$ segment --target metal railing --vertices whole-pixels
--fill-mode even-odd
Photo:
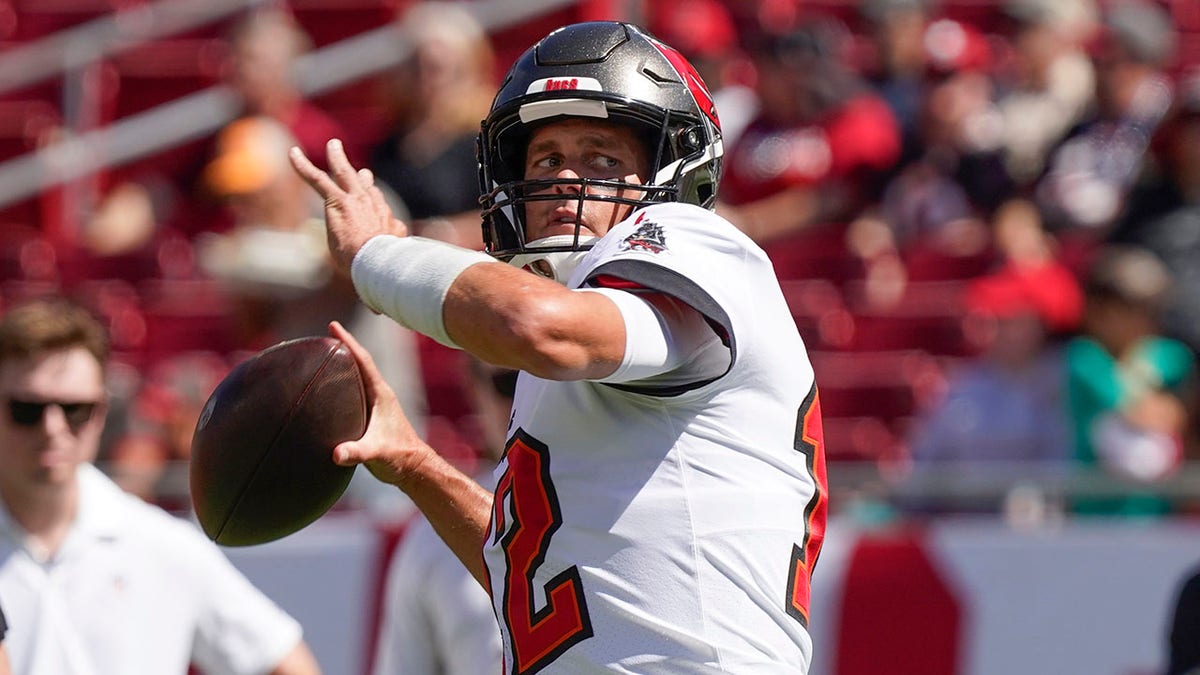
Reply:
[[[217,85],[125,118],[102,128],[66,137],[59,142],[0,164],[0,208],[15,203],[55,186],[68,183],[211,134],[233,119],[239,108],[239,97],[226,85]],[[117,28],[115,16],[96,20],[29,46],[0,54],[0,90],[39,81],[67,68],[82,68],[94,60],[169,32],[148,29],[134,35]],[[332,44],[303,56],[295,66],[299,86],[306,96],[315,96],[400,64],[411,48],[392,24]],[[165,0],[126,20],[133,22],[162,20],[174,32],[256,4],[261,0],[213,0],[203,4],[192,0]],[[578,0],[478,0],[464,3],[489,33],[521,23],[550,12],[576,4]],[[200,4],[214,5],[207,13],[184,10]],[[19,74],[24,62],[29,74]]]

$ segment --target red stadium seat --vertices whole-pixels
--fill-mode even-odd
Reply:
[[[781,280],[781,288],[800,333],[809,349],[834,349],[846,346],[853,333],[853,320],[846,308],[841,292],[835,284],[823,279],[794,280],[794,279]]]
[[[846,342],[846,348],[861,351],[918,350],[941,356],[966,356],[976,353],[977,347],[969,338],[964,328],[965,309],[963,303],[964,282],[950,281],[946,282],[909,282],[902,293],[894,302],[880,306],[871,304],[866,298],[866,287],[862,284],[851,284],[846,291],[853,324],[852,334]]]
[[[222,55],[221,41],[215,38],[175,38],[158,40],[143,44],[115,55],[112,60],[117,80],[115,107],[115,118],[121,118],[135,114],[200,91],[219,82]]]
[[[230,354],[240,347],[232,304],[217,282],[205,280],[156,280],[143,281],[138,287],[146,323],[145,357],[150,362],[185,351],[211,351],[220,354]]]
[[[932,394],[940,390],[944,379],[940,364],[935,357],[918,350],[867,352],[815,351],[809,353],[821,394],[823,414],[830,417],[876,417],[889,421],[911,416],[924,407]]]
[[[827,461],[833,462],[849,462],[884,461],[894,458],[902,452],[902,444],[900,439],[883,420],[877,417],[866,416],[836,417],[823,414],[823,422]]]
[[[779,279],[824,279],[839,285],[855,279],[862,279],[864,272],[862,261],[850,253],[845,242],[845,226],[839,223],[831,223],[812,226],[786,238],[766,243],[763,248],[773,263]]]

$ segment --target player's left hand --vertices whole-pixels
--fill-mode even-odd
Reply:
[[[408,236],[408,226],[394,218],[381,190],[375,185],[373,173],[367,168],[355,170],[346,155],[340,139],[330,139],[326,148],[329,173],[317,168],[298,147],[293,147],[288,155],[295,171],[324,199],[328,243],[334,263],[339,269],[348,274],[355,254],[372,237],[382,234]]]

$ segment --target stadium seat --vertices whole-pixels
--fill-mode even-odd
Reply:
[[[957,281],[940,282],[909,282],[902,293],[893,303],[880,306],[867,301],[865,285],[853,282],[847,289],[846,297],[853,324],[852,333],[846,343],[846,348],[858,351],[918,350],[941,356],[967,356],[975,353],[977,349],[964,330],[963,282]]]
[[[395,20],[399,8],[411,4],[411,0],[293,0],[288,4],[293,14],[317,47],[322,47],[346,38],[387,25]]]
[[[157,40],[140,45],[115,55],[112,60],[117,80],[115,107],[115,118],[123,118],[200,91],[219,82],[222,53],[220,40],[213,38],[174,38]]]
[[[209,280],[191,279],[177,280],[155,279],[142,282],[137,286],[146,323],[145,356],[149,363],[185,351],[211,351],[221,354],[230,354],[240,347],[232,304],[217,283]]]
[[[924,406],[929,394],[941,385],[943,375],[937,360],[929,354],[916,350],[867,352],[815,351],[809,353],[821,395],[823,415],[830,417],[875,417],[889,421],[911,416]]]
[[[864,272],[862,261],[850,253],[845,242],[845,226],[839,223],[817,224],[785,238],[763,244],[763,248],[771,260],[780,279],[824,279],[839,285],[855,279],[862,279]]]
[[[900,439],[882,419],[870,416],[859,416],[843,417],[823,415],[823,422],[827,462],[871,462],[884,461],[894,458],[902,453],[902,444]]]
[[[991,271],[997,263],[995,252],[988,246],[979,251],[962,255],[951,253],[943,246],[929,238],[919,238],[905,246],[902,256],[909,279],[913,281],[937,281],[970,279]]]
[[[58,282],[58,255],[50,240],[40,229],[21,223],[6,222],[0,224],[0,281],[12,280],[38,282],[52,281]]]
[[[800,333],[809,349],[834,349],[846,346],[853,334],[853,320],[846,308],[841,292],[836,285],[826,279],[781,280],[781,288]]]

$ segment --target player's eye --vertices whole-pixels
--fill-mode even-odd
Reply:
[[[606,155],[595,155],[590,161],[589,163],[593,168],[601,170],[609,170],[617,168],[623,165],[621,161],[614,157]]]
[[[552,170],[561,167],[563,163],[561,157],[554,155],[548,155],[538,158],[533,158],[530,164],[531,167],[544,170]]]

